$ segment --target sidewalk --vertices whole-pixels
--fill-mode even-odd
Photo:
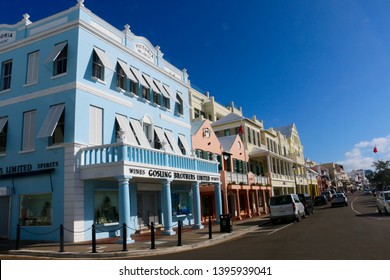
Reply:
[[[120,238],[113,238],[96,241],[96,252],[93,253],[92,242],[68,243],[64,243],[64,252],[60,252],[60,244],[56,243],[21,241],[19,250],[15,250],[15,240],[0,240],[0,257],[5,254],[64,259],[104,259],[141,257],[145,256],[158,255],[184,251],[213,245],[235,238],[248,232],[256,230],[259,226],[269,222],[268,215],[263,215],[250,218],[246,218],[240,221],[233,220],[232,232],[228,233],[220,232],[220,225],[213,223],[212,226],[211,238],[210,240],[209,228],[208,224],[204,224],[204,229],[193,229],[190,227],[183,227],[181,235],[181,246],[179,246],[179,240],[176,227],[176,234],[171,236],[166,236],[157,231],[155,234],[155,249],[151,249],[151,233],[135,234],[131,236],[135,243],[126,244],[127,251],[123,251],[124,247]]]

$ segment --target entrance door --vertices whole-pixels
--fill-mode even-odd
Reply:
[[[151,191],[149,192],[138,192],[137,195],[137,205],[139,221],[139,225],[142,227],[143,226],[148,226],[152,221],[155,225],[160,223],[159,217],[159,213],[158,192],[155,192]]]
[[[10,197],[8,196],[0,196],[0,239],[8,239],[9,227],[10,206]]]

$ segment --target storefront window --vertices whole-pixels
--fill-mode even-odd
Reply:
[[[118,191],[96,191],[94,195],[94,204],[95,222],[96,224],[115,223],[119,222],[118,203]]]
[[[48,226],[52,224],[52,193],[48,194],[24,195],[20,195],[20,206],[19,221],[20,225],[25,226]]]
[[[190,206],[189,201],[190,203],[189,194],[186,192],[176,192],[178,193],[173,193],[172,206],[173,215],[189,214],[190,212]]]

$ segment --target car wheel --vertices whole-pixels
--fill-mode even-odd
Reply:
[[[348,206],[348,203],[346,201],[345,206]]]

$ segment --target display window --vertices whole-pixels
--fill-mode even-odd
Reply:
[[[25,226],[48,226],[52,224],[52,193],[46,194],[38,194],[20,195],[20,206],[19,221],[20,225]]]
[[[119,223],[119,212],[118,195],[118,191],[96,191],[94,194],[94,202],[95,224],[100,224]]]
[[[178,215],[187,214],[191,213],[190,208],[190,202],[189,193],[187,192],[176,192],[172,194],[173,198],[172,201],[172,205],[173,215]]]

